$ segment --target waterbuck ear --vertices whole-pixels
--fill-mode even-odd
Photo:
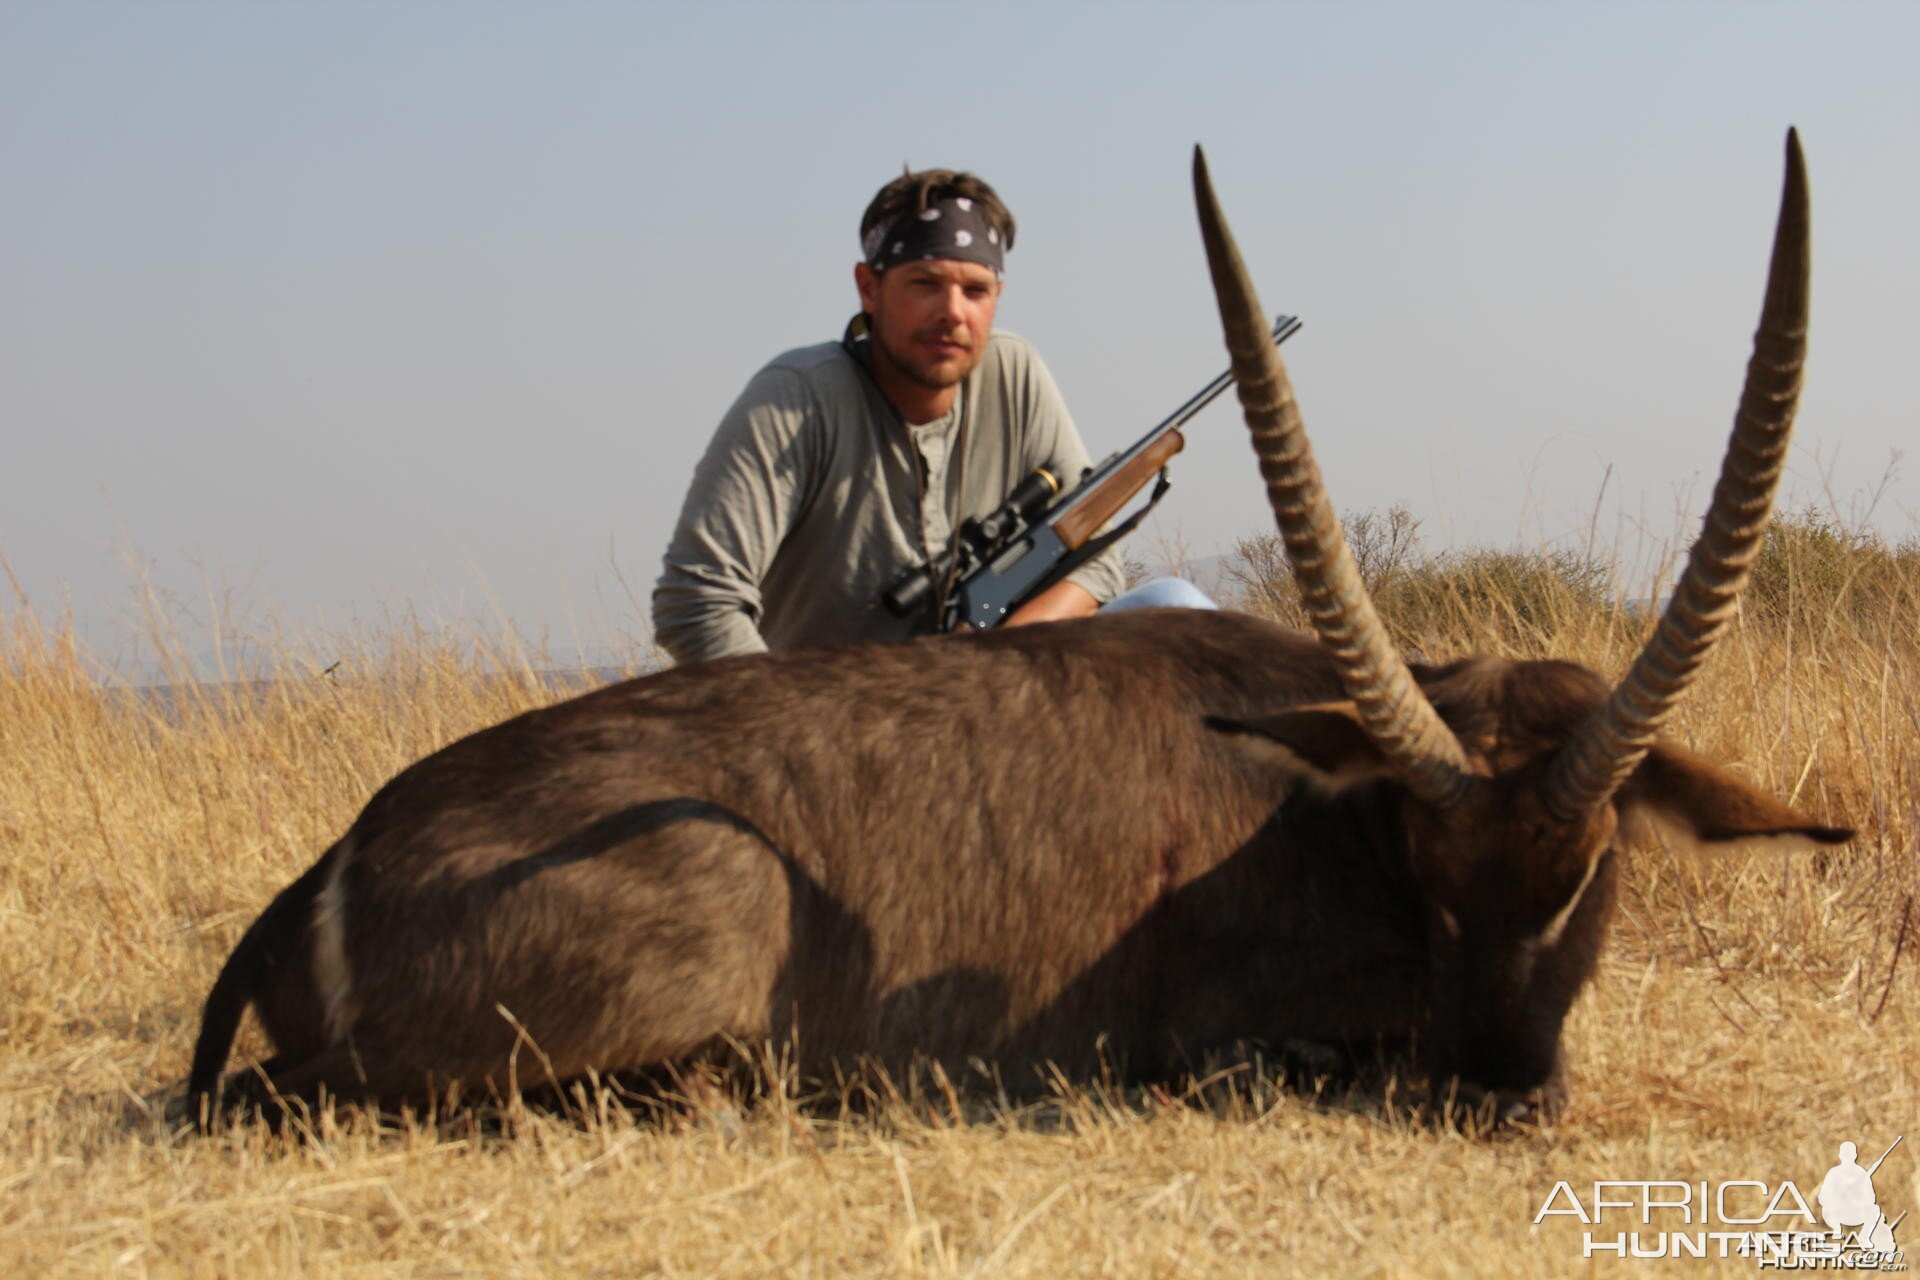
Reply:
[[[1668,744],[1655,744],[1622,790],[1619,803],[1623,816],[1675,830],[1681,836],[1707,845],[1764,840],[1791,848],[1841,844],[1854,838],[1852,829],[1824,826],[1702,757]]]
[[[1240,747],[1265,763],[1306,770],[1323,785],[1331,788],[1390,773],[1389,764],[1361,725],[1351,701],[1308,706],[1262,716],[1240,718],[1207,716],[1206,725],[1215,731],[1232,737]]]

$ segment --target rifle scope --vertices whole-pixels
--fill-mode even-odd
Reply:
[[[927,564],[911,569],[882,594],[882,603],[895,617],[910,617],[922,608],[935,583],[954,571],[955,551],[962,557],[956,579],[972,566],[1006,545],[1038,517],[1061,490],[1060,480],[1044,468],[1037,468],[1020,482],[1004,504],[984,518],[967,518],[959,528],[959,545],[932,558]]]

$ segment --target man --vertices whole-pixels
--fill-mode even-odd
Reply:
[[[726,414],[695,473],[652,600],[658,641],[680,662],[803,645],[901,639],[933,630],[933,603],[925,617],[894,618],[879,596],[909,570],[947,549],[963,519],[988,515],[1037,467],[1073,483],[1091,462],[1045,366],[1025,341],[992,328],[1016,223],[989,185],[969,173],[929,170],[905,173],[879,190],[861,220],[863,260],[853,270],[862,309],[840,341],[785,352],[759,371]],[[1121,592],[1124,580],[1111,549],[1023,604],[1005,626],[1089,615]],[[1180,603],[1178,588],[1160,587],[1142,603]]]

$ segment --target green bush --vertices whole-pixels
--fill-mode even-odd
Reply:
[[[1622,612],[1611,599],[1612,567],[1576,550],[1519,551],[1476,548],[1433,555],[1419,541],[1419,522],[1403,507],[1348,514],[1342,520],[1361,577],[1394,639],[1406,650],[1439,656],[1478,648],[1537,653],[1570,628],[1587,631],[1596,623],[1612,625]],[[1295,627],[1308,626],[1279,535],[1265,534],[1239,540],[1222,573],[1234,606]]]
[[[1649,620],[1644,610],[1620,599],[1614,565],[1577,549],[1462,549],[1433,555],[1420,543],[1418,520],[1400,506],[1381,512],[1349,513],[1343,521],[1356,565],[1391,634],[1405,650],[1441,656],[1479,649],[1532,657],[1581,647],[1596,639],[1642,636]],[[1905,646],[1920,630],[1920,538],[1892,545],[1876,533],[1848,528],[1823,511],[1807,508],[1775,514],[1758,553],[1742,603],[1745,626],[1830,637],[1841,626]],[[1278,534],[1264,534],[1240,540],[1222,571],[1231,605],[1301,629],[1309,626]]]
[[[1580,552],[1568,549],[1529,551],[1469,549],[1441,555],[1394,579],[1376,600],[1392,634],[1404,645],[1447,636],[1463,637],[1474,647],[1501,646],[1531,653],[1550,647],[1554,637],[1610,617],[1618,611],[1610,596],[1611,569]]]
[[[1874,532],[1846,528],[1827,513],[1811,508],[1775,514],[1754,564],[1742,605],[1749,619],[1760,624],[1825,631],[1842,621],[1876,628],[1889,623],[1910,633],[1920,621],[1920,541],[1911,538],[1893,547]]]

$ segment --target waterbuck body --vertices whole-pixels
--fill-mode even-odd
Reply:
[[[484,730],[411,766],[378,793],[343,838],[267,908],[236,948],[211,993],[189,1084],[211,1103],[243,1008],[255,1005],[277,1050],[261,1075],[278,1094],[402,1100],[451,1083],[498,1089],[679,1062],[724,1043],[790,1043],[808,1072],[847,1062],[993,1064],[1009,1084],[1036,1081],[1040,1064],[1164,1075],[1239,1041],[1414,1042],[1432,1075],[1493,1096],[1502,1112],[1555,1100],[1564,1015],[1593,969],[1612,909],[1622,824],[1651,819],[1694,841],[1848,839],[1654,735],[1733,610],[1780,475],[1804,350],[1807,224],[1804,173],[1790,136],[1788,177],[1762,325],[1715,505],[1666,617],[1618,686],[1568,663],[1470,659],[1440,668],[1408,667],[1387,640],[1340,535],[1258,304],[1199,165],[1201,219],[1243,406],[1317,639],[1237,615],[1157,610],[973,636],[724,660],[619,684]]]
[[[1384,806],[1312,794],[1304,771],[1273,768],[1239,736],[1206,723],[1340,697],[1337,676],[1312,640],[1244,616],[1149,610],[1108,619],[885,647],[814,651],[697,665],[610,687],[477,733],[410,767],[380,791],[343,839],[263,919],[250,986],[276,1047],[283,1088],[408,1094],[431,1077],[506,1085],[506,1061],[524,1030],[516,1078],[667,1063],[729,1038],[792,1041],[807,1062],[991,1059],[1016,1081],[1040,1061],[1083,1067],[1096,1054],[1149,1072],[1171,1068],[1182,1054],[1243,1037],[1342,1037],[1411,1029],[1422,1001],[1423,921]]]
[[[377,793],[343,839],[265,913],[223,974],[196,1062],[195,1086],[210,1092],[241,1004],[251,996],[279,1053],[267,1072],[281,1093],[402,1099],[454,1081],[496,1088],[678,1061],[728,1040],[791,1042],[809,1072],[840,1062],[992,1061],[1012,1085],[1037,1083],[1039,1063],[1164,1075],[1242,1040],[1370,1043],[1424,1038],[1447,1054],[1434,1067],[1502,1091],[1551,1086],[1561,1019],[1596,958],[1612,894],[1611,857],[1584,886],[1585,851],[1557,869],[1533,838],[1497,833],[1458,886],[1442,885],[1416,855],[1417,802],[1381,766],[1349,719],[1331,660],[1313,639],[1240,614],[1155,610],[988,635],[714,662],[619,684],[478,732],[413,765]],[[1606,684],[1578,667],[1481,659],[1418,674],[1445,718],[1488,760],[1541,759],[1606,696]],[[1662,755],[1700,794],[1654,779],[1630,800],[1712,838],[1822,829],[1677,752]],[[1447,963],[1476,975],[1449,993],[1435,987]],[[1497,964],[1451,945],[1464,927]]]

